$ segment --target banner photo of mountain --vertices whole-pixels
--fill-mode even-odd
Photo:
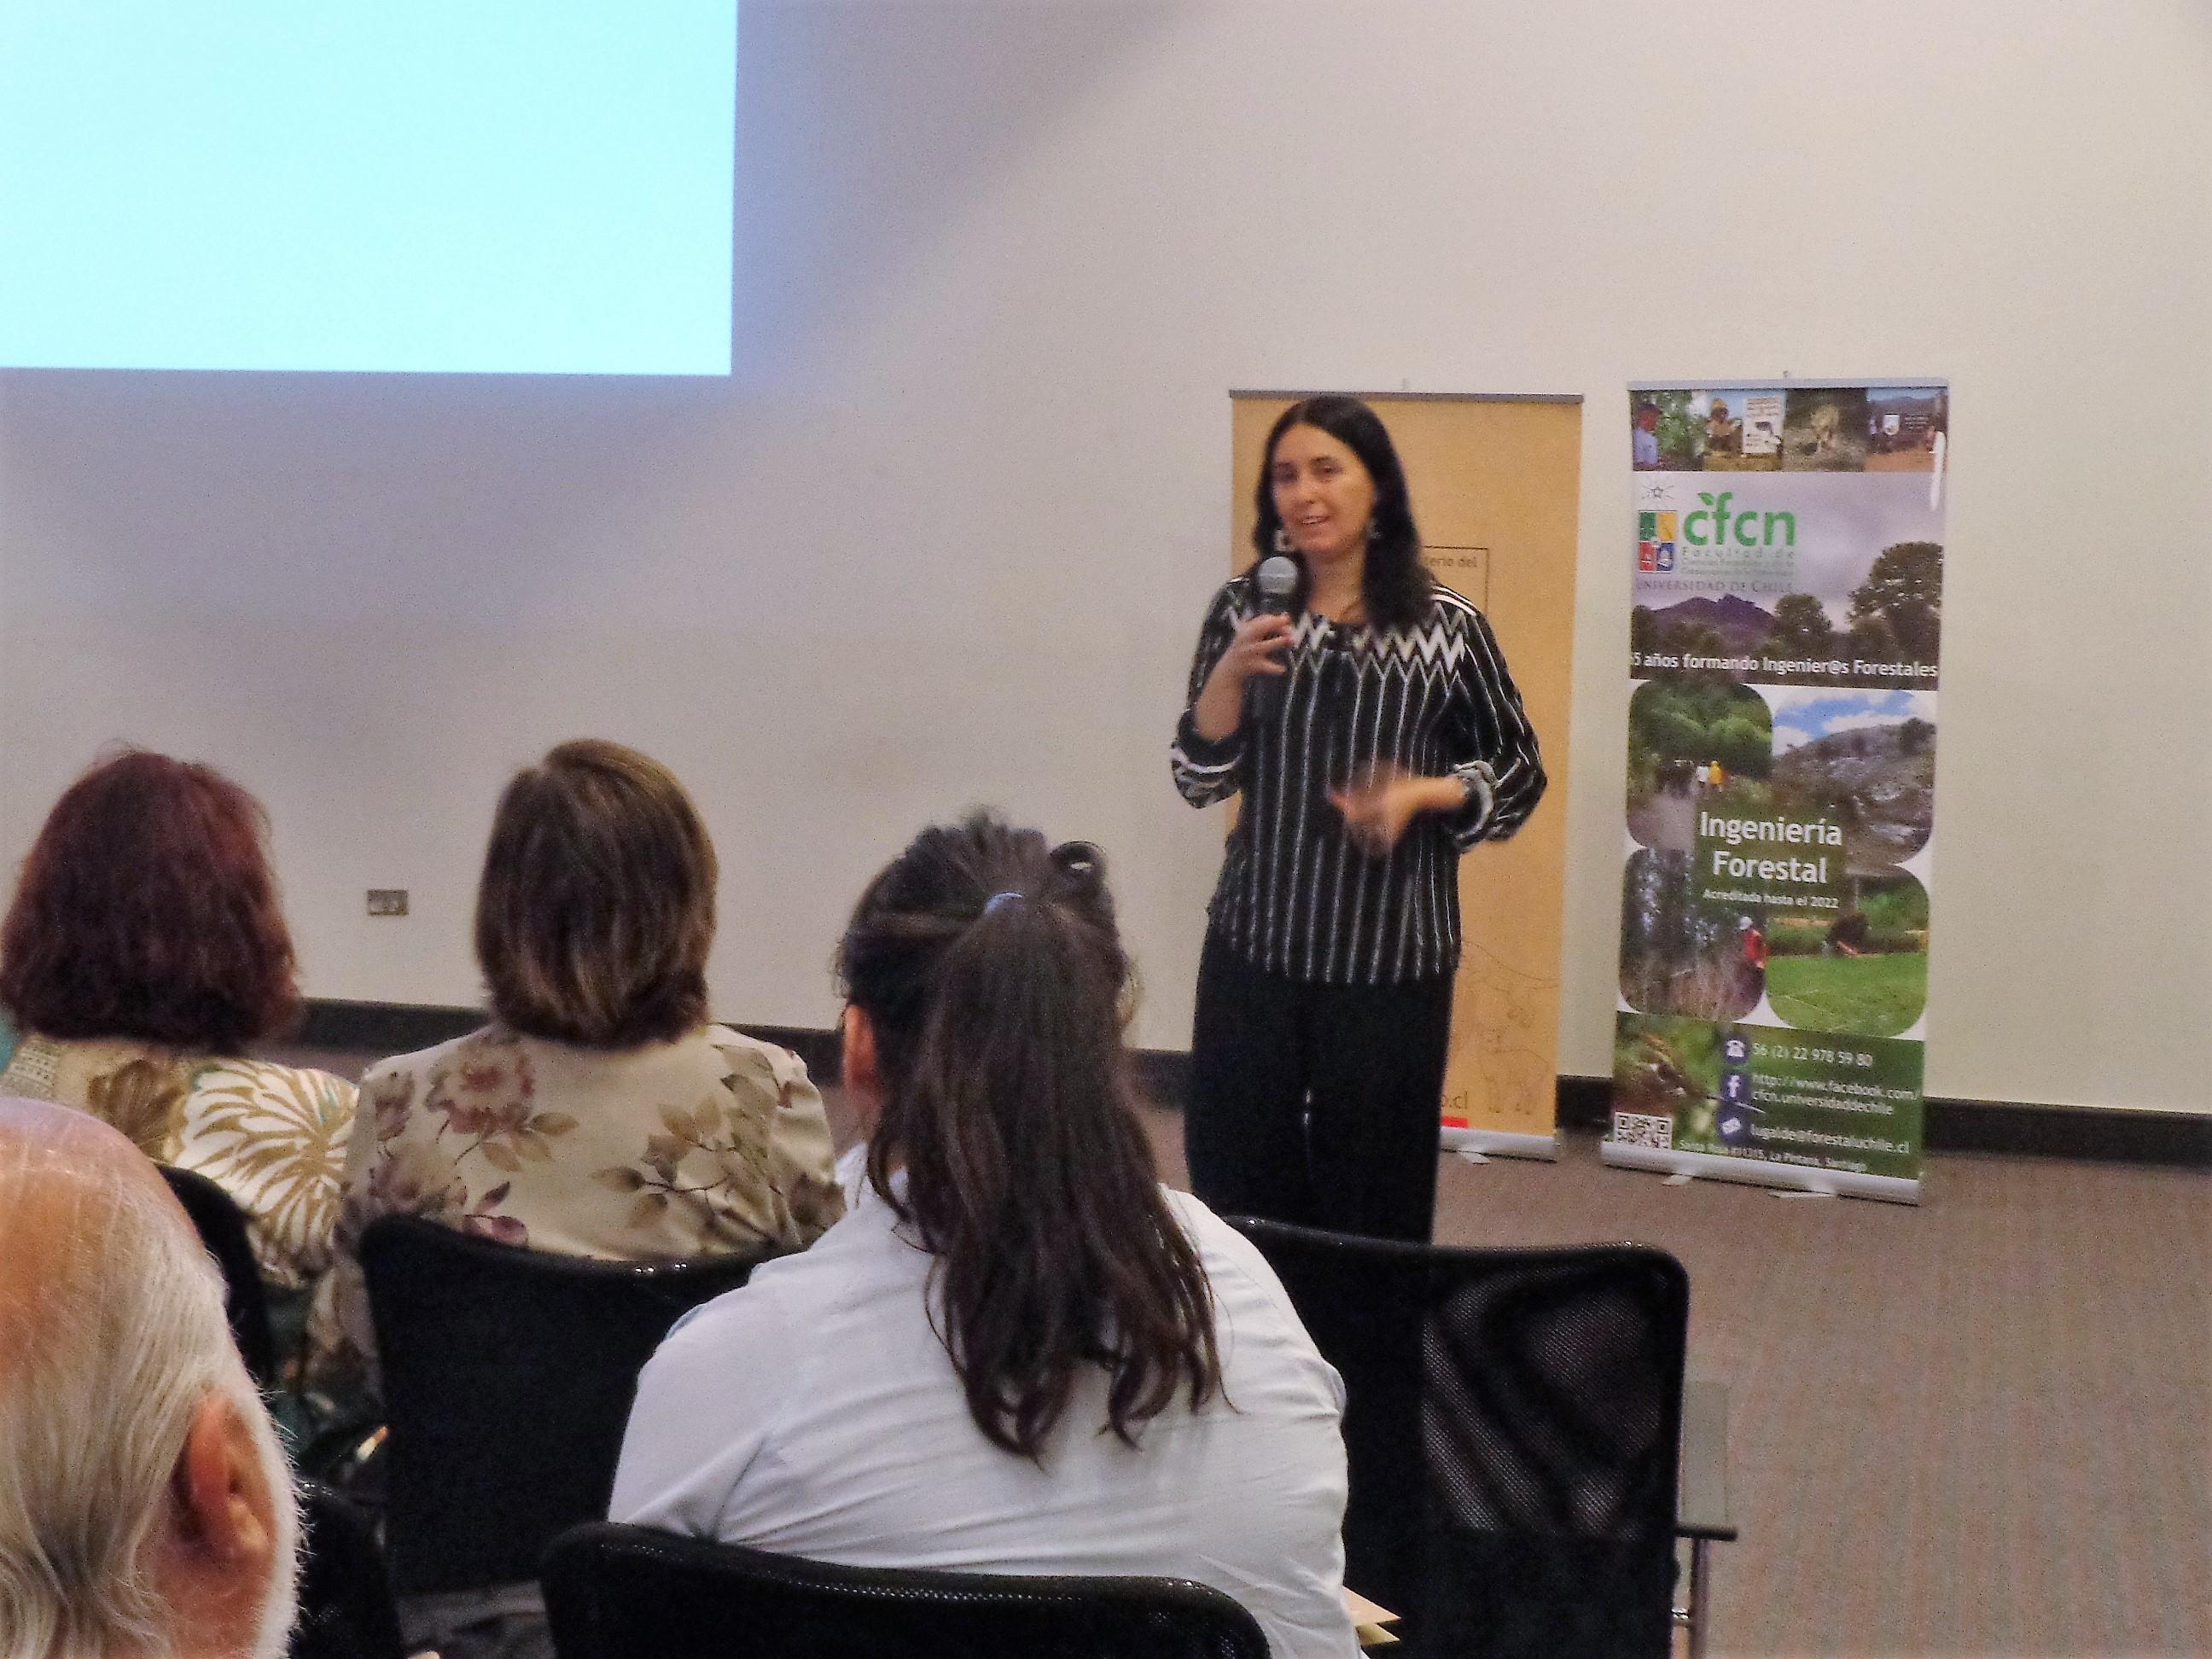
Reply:
[[[1741,382],[1631,386],[1633,560],[1614,1093],[1606,1161],[1629,1166],[1917,1202],[1919,1192],[1948,429],[1948,387],[1938,382]]]
[[[1638,535],[1632,617],[1631,667],[1638,676],[1710,669],[1770,683],[1933,689],[1937,684],[1942,556],[1940,476],[1898,471],[1778,472],[1641,473],[1634,482]]]

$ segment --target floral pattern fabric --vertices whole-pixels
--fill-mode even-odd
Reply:
[[[386,1214],[414,1214],[508,1244],[606,1260],[660,1261],[809,1243],[843,1213],[843,1195],[832,1168],[832,1142],[822,1100],[797,1055],[715,1025],[670,1042],[619,1051],[595,1050],[520,1035],[495,1024],[450,1043],[380,1064],[362,1079],[360,1125],[346,1165],[334,1267],[319,1294],[310,1328],[310,1386],[324,1396],[366,1401],[375,1394],[374,1334],[358,1261],[359,1237],[370,1222]]]
[[[355,1085],[328,1073],[251,1060],[192,1054],[125,1040],[57,1041],[33,1035],[23,1036],[0,1080],[0,1094],[46,1100],[88,1112],[117,1128],[154,1160],[194,1171],[212,1180],[236,1201],[247,1218],[258,1266],[264,1279],[279,1291],[303,1291],[329,1265],[338,1211],[339,1180],[356,1118]]]

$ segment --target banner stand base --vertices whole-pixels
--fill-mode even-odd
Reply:
[[[1556,1134],[1540,1134],[1444,1126],[1440,1128],[1440,1146],[1443,1151],[1471,1152],[1487,1157],[1500,1156],[1557,1162],[1559,1153]]]
[[[1797,1188],[1808,1194],[1867,1198],[1907,1204],[1918,1204],[1921,1184],[1918,1181],[1710,1155],[1630,1146],[1607,1139],[1600,1141],[1601,1159],[1607,1165],[1772,1187]]]

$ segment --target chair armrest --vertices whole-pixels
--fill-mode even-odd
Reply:
[[[1680,1455],[1676,1534],[1682,1537],[1732,1542],[1739,1535],[1729,1513],[1727,1468],[1729,1392],[1725,1383],[1708,1381],[1686,1381],[1684,1385]]]

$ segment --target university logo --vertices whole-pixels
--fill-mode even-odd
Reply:
[[[1678,514],[1671,510],[1641,511],[1638,515],[1638,568],[1640,572],[1664,574],[1675,569],[1675,546],[1678,527]]]
[[[1704,506],[1684,515],[1681,521],[1682,539],[1693,548],[1734,546],[1745,549],[1796,545],[1797,516],[1792,510],[1733,511],[1734,491],[1698,492],[1698,499]]]

